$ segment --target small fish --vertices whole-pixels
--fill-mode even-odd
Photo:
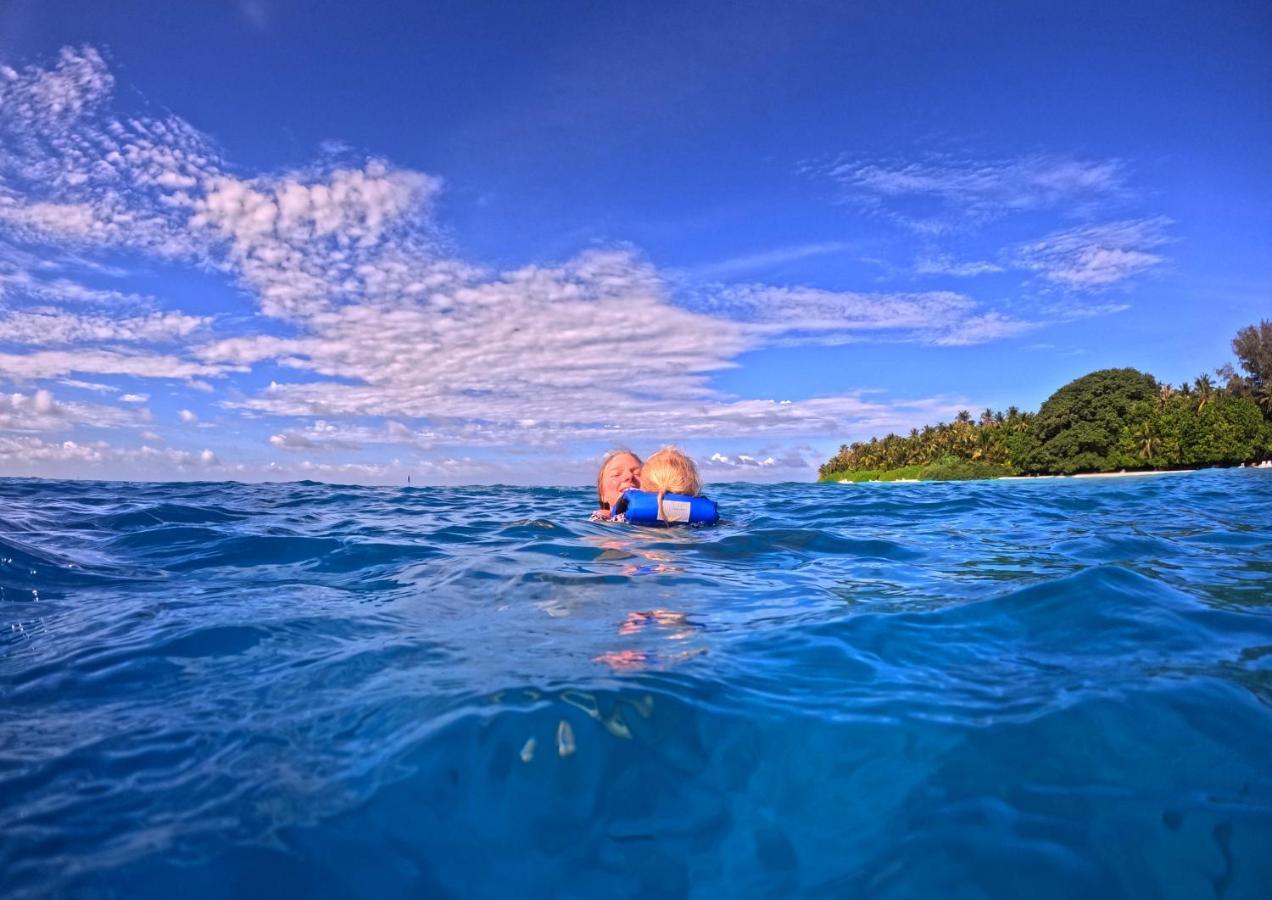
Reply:
[[[628,701],[640,716],[645,719],[649,719],[652,715],[654,708],[654,699],[652,695],[646,694],[637,700],[633,699]]]
[[[561,758],[565,758],[573,754],[576,749],[575,738],[571,725],[565,720],[561,720],[557,730],[556,741],[558,754]]]
[[[526,741],[519,754],[522,762],[527,764],[532,761],[537,744],[536,739],[532,737]]]
[[[591,718],[600,719],[601,715],[598,702],[595,696],[589,693],[568,690],[561,693],[560,699],[584,712]]]
[[[603,723],[608,731],[615,736],[624,739],[631,739],[631,732],[620,712],[616,709],[612,716],[603,720]]]

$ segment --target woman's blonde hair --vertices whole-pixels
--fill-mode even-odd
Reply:
[[[640,457],[630,449],[618,448],[610,451],[605,455],[601,462],[596,479],[599,508],[604,509],[608,508],[604,500],[602,489],[602,484],[604,477],[605,469],[612,460],[620,456],[629,456],[636,460],[638,465],[642,465]]]
[[[643,489],[658,494],[658,517],[666,521],[662,498],[668,493],[696,496],[700,495],[702,490],[702,482],[696,466],[692,459],[674,446],[666,446],[650,456],[643,464],[641,475]]]

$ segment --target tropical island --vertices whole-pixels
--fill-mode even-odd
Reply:
[[[1035,414],[1010,407],[1003,413],[987,409],[976,418],[962,410],[953,421],[911,430],[908,436],[894,434],[842,446],[819,470],[819,481],[841,482],[986,479],[1014,476],[1045,476],[1183,469],[1253,464],[1272,459],[1272,320],[1240,329],[1231,345],[1242,372],[1228,364],[1179,387],[1157,381],[1152,375],[1130,368],[1099,370],[1076,379],[1053,393]]]

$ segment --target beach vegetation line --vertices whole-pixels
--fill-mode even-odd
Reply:
[[[1239,330],[1232,346],[1242,373],[1229,364],[1179,387],[1159,382],[1151,375],[1131,368],[1100,370],[1078,378],[1053,393],[1035,414],[1012,407],[999,412],[987,409],[976,418],[964,410],[951,422],[844,445],[819,470],[820,481],[962,480],[1020,475],[1066,475],[1240,465],[1272,458],[1272,321]]]

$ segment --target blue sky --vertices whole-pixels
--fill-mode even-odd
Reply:
[[[287,479],[396,483],[586,483],[605,448],[680,443],[697,457],[708,480],[803,479],[841,443],[993,406],[1033,408],[1065,381],[1100,367],[1133,365],[1175,383],[1227,362],[1234,331],[1271,314],[1272,8],[1256,3],[1003,3],[541,4],[230,2],[216,4],[40,2],[0,4],[0,474],[112,478]]]

